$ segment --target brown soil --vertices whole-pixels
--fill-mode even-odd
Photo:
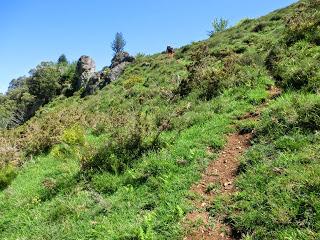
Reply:
[[[186,224],[192,229],[184,239],[187,240],[230,240],[234,239],[231,234],[231,228],[223,223],[223,217],[215,219],[210,219],[209,213],[207,209],[212,203],[212,202],[217,195],[222,196],[231,194],[237,190],[234,184],[239,166],[239,158],[250,146],[250,141],[253,137],[253,133],[242,134],[234,133],[227,136],[227,144],[221,152],[217,160],[214,161],[210,164],[202,175],[201,181],[192,186],[191,191],[197,194],[200,198],[200,200],[194,200],[193,205],[197,208],[186,216]],[[260,106],[255,113],[248,113],[240,119],[249,119],[258,120],[261,109],[267,104],[265,103]],[[271,87],[269,90],[270,99],[274,98],[280,95],[281,91],[277,88]],[[216,193],[213,191],[209,191],[211,186],[216,186],[220,186],[220,190]],[[197,222],[199,226],[194,228],[190,227],[193,225],[197,226]],[[208,148],[208,152],[212,151],[212,149]]]

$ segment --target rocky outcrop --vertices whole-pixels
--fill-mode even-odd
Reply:
[[[122,63],[121,63],[112,68],[111,69],[109,75],[110,81],[115,81],[123,72],[125,68],[129,63],[128,62],[124,62]]]
[[[82,92],[82,97],[94,94],[97,90],[101,89],[111,82],[119,78],[123,72],[126,66],[135,60],[134,57],[130,56],[127,52],[119,52],[112,59],[110,67],[105,67],[102,71],[98,72],[92,70],[96,68],[94,62],[90,57],[82,56],[79,60],[77,66],[77,77],[78,81],[77,83],[78,89],[85,87],[83,94]]]
[[[125,52],[120,52],[118,53],[112,58],[110,68],[111,69],[123,63],[130,63],[134,61],[135,59],[134,57],[129,55],[129,53]]]
[[[91,58],[88,56],[82,55],[84,56],[81,56],[77,63],[76,70],[76,79],[74,87],[74,91],[75,89],[76,91],[83,87],[86,87],[87,84],[92,77],[94,77],[94,76],[96,69],[95,61]]]
[[[124,70],[127,65],[135,60],[136,59],[128,54],[130,53],[124,52],[118,52],[113,58],[111,62],[109,75],[110,81],[114,81],[122,74]]]
[[[84,92],[82,93],[82,97],[94,94],[97,90],[101,89],[111,82],[110,81],[109,75],[104,72],[106,71],[99,71],[101,72],[97,72],[91,77],[86,85]]]

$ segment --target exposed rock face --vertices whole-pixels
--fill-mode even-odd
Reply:
[[[76,72],[76,78],[77,80],[74,87],[75,87],[75,90],[79,90],[81,87],[85,87],[89,81],[94,75],[96,70],[96,66],[94,60],[88,56],[84,56],[86,55],[82,56],[81,56],[77,63]]]
[[[95,72],[95,63],[91,58],[86,56],[82,56],[79,60],[77,66],[77,78],[78,80],[77,85],[78,89],[85,86],[85,90],[82,94],[82,97],[94,94],[97,90],[101,89],[111,82],[116,80],[123,72],[126,66],[130,63],[136,60],[126,52],[120,52],[113,57],[111,64],[109,68],[105,68],[99,72]]]
[[[122,74],[124,70],[127,65],[135,60],[135,58],[134,57],[129,55],[129,53],[125,52],[118,52],[113,58],[111,62],[109,75],[110,81],[114,81]]]
[[[93,73],[95,74],[91,77],[86,85],[85,91],[82,93],[82,97],[93,94],[99,89],[101,89],[111,82],[108,74],[106,75],[104,71],[99,71],[101,72]]]
[[[125,62],[129,63],[134,61],[135,60],[134,57],[130,56],[129,53],[125,52],[120,52],[116,54],[111,61],[111,65],[110,67],[111,69],[115,67],[120,64],[124,63]]]
[[[123,72],[126,66],[126,65],[130,64],[127,62],[123,62],[119,64],[112,68],[111,69],[109,75],[110,81],[115,81]]]

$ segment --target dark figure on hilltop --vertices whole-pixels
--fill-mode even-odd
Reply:
[[[166,52],[169,56],[173,56],[175,52],[174,50],[175,49],[170,46],[167,46]]]

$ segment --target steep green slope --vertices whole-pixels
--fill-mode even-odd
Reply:
[[[95,95],[82,98],[78,96],[57,99],[38,111],[35,117],[19,128],[1,132],[0,143],[7,151],[0,153],[2,158],[0,180],[2,190],[0,194],[0,239],[182,239],[185,231],[180,225],[186,213],[192,208],[188,200],[197,197],[189,193],[190,186],[199,179],[201,172],[209,162],[215,159],[219,150],[224,146],[226,134],[237,130],[232,127],[243,114],[254,111],[267,97],[267,89],[274,84],[281,86],[286,92],[284,96],[272,102],[263,115],[262,121],[258,123],[254,145],[244,158],[238,183],[241,191],[228,199],[219,199],[213,205],[211,211],[213,216],[223,213],[238,235],[250,239],[310,239],[319,237],[319,178],[317,163],[319,119],[319,40],[319,1],[303,1],[256,20],[244,20],[236,26],[205,41],[194,43],[177,50],[173,58],[164,54],[137,57],[136,61],[127,67],[123,75]]]
[[[261,121],[257,124],[256,135],[252,148],[245,154],[241,166],[241,173],[238,180],[239,193],[230,198],[225,200],[226,209],[221,208],[221,199],[217,199],[211,211],[214,216],[220,211],[227,215],[227,221],[232,224],[239,235],[246,234],[248,239],[319,239],[320,235],[319,215],[320,199],[319,189],[320,185],[319,158],[319,148],[320,140],[318,131],[320,126],[320,95],[296,93],[288,92],[273,103],[263,112]]]

